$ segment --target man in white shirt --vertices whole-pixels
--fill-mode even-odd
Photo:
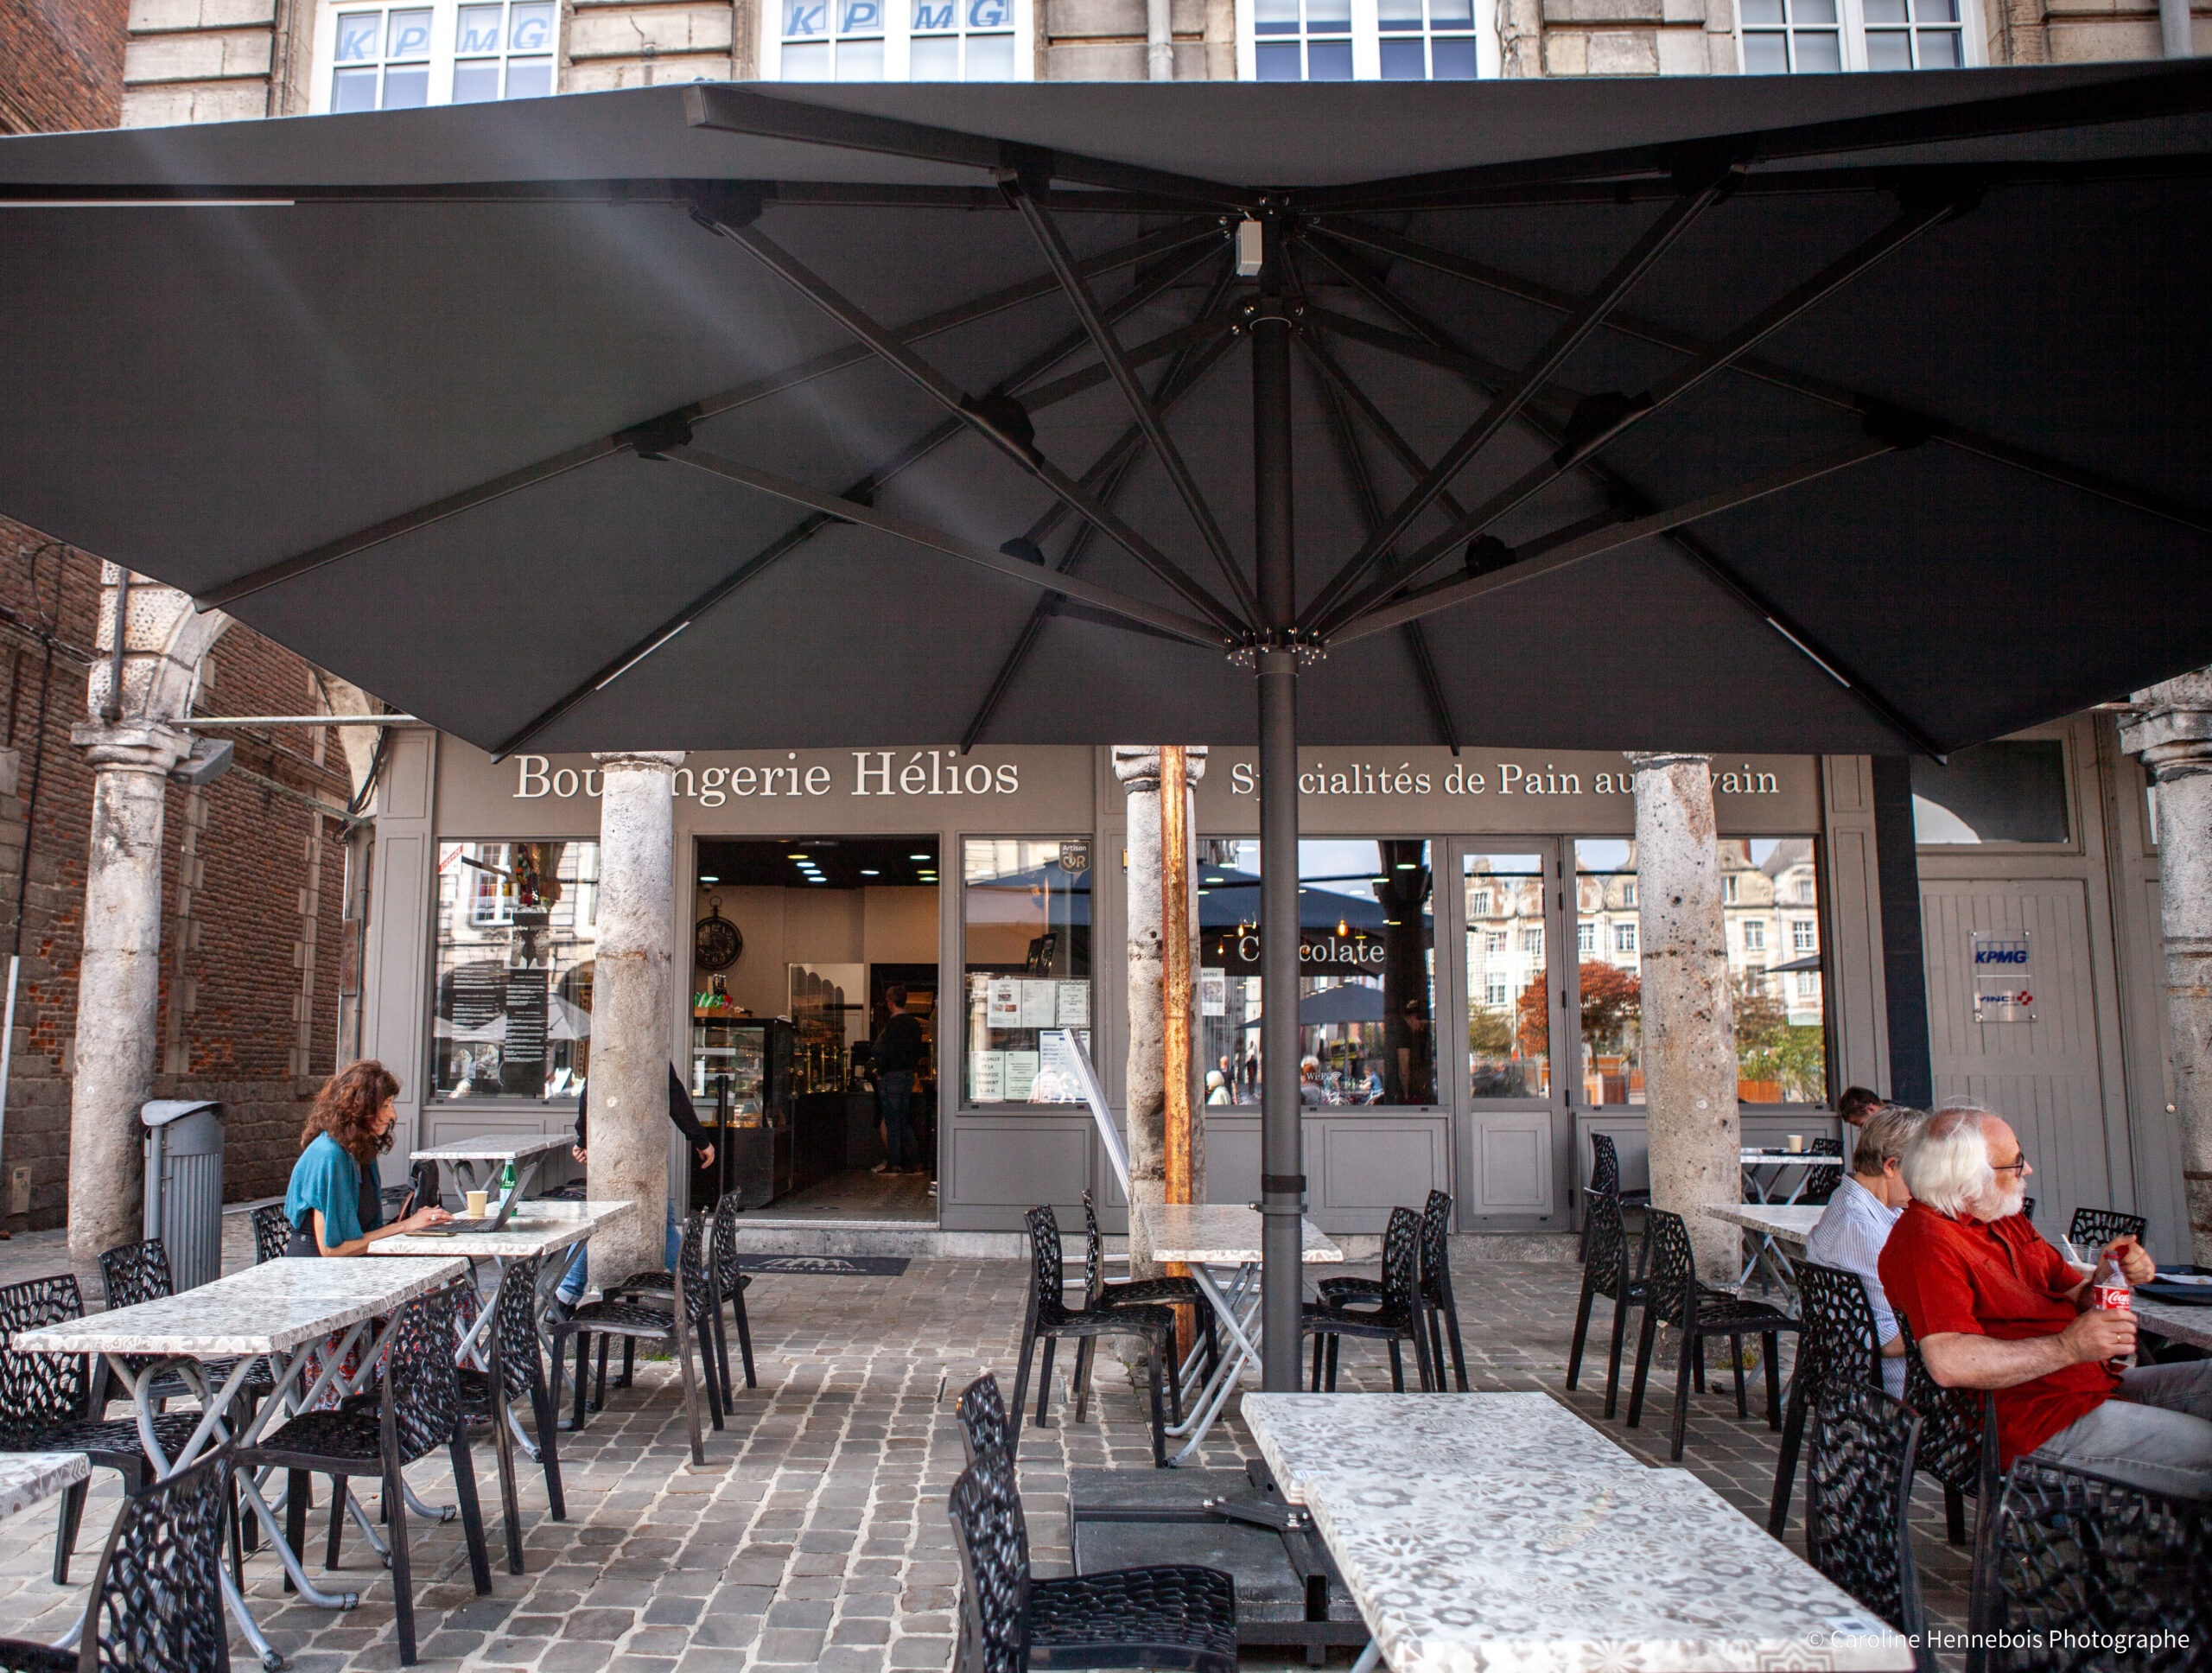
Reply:
[[[1811,1260],[1859,1275],[1872,1308],[1882,1354],[1885,1386],[1892,1396],[1903,1398],[1905,1374],[1904,1342],[1878,1276],[1878,1259],[1891,1230],[1911,1198],[1900,1174],[1900,1160],[1907,1142],[1928,1117],[1922,1111],[1886,1104],[1872,1113],[1859,1129],[1849,1174],[1836,1189],[1806,1243]]]

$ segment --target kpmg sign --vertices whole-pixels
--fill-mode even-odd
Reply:
[[[1973,1020],[1979,1023],[2024,1022],[2035,1021],[2031,931],[1970,932]]]

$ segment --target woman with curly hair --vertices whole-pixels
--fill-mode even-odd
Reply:
[[[390,1225],[383,1225],[378,1157],[391,1147],[399,1082],[378,1061],[366,1059],[350,1065],[329,1079],[319,1093],[302,1134],[302,1152],[291,1174],[284,1209],[294,1230],[288,1256],[359,1256],[372,1242],[439,1225],[453,1218],[442,1206],[426,1205]]]

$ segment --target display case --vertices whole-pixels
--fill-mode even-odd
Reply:
[[[693,1210],[714,1207],[726,1192],[738,1193],[742,1208],[763,1207],[791,1188],[793,1175],[795,1045],[793,1026],[788,1021],[728,1015],[712,1005],[694,1006],[690,1088],[698,1116],[715,1141],[716,1157],[712,1168],[693,1167],[690,1200]]]

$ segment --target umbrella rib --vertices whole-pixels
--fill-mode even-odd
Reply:
[[[1413,569],[1338,608],[1325,607],[1322,633],[1415,577],[1458,542],[1480,534],[1573,469],[1586,463],[1619,436],[1689,392],[1929,230],[1959,213],[1958,200],[1933,198],[1912,207],[1659,383],[1629,398],[1598,394],[1578,404],[1561,444],[1551,456],[1523,474],[1471,514],[1456,518],[1452,526],[1415,554]]]
[[[634,447],[637,427],[630,427],[516,469],[234,578],[194,597],[198,609],[226,608],[257,593]],[[668,419],[687,427],[863,363],[872,357],[866,347],[853,345],[815,356],[794,366],[717,392],[674,410]],[[910,343],[956,329],[1054,293],[1058,281],[1047,273],[894,328],[898,339]],[[1189,220],[1084,260],[1085,274],[1104,273],[1220,235],[1217,221]]]
[[[1847,448],[1792,464],[1683,504],[1582,534],[1571,528],[1521,547],[1511,562],[1479,574],[1445,581],[1376,607],[1347,625],[1332,641],[1342,644],[1465,603],[1474,598],[1557,571],[1618,549],[1897,450],[1906,438],[1871,436]]]
[[[687,116],[691,126],[990,171],[1027,169],[1046,177],[1089,187],[1163,197],[1217,209],[1240,209],[1255,200],[1255,192],[1186,175],[927,124],[810,104],[727,85],[693,85],[685,89]]]
[[[1000,188],[1006,199],[1022,217],[1150,447],[1184,504],[1226,580],[1237,607],[1248,621],[1260,619],[1257,602],[1203,493],[1083,277],[1076,271],[1072,256],[1052,216],[1020,180],[1006,180]]]
[[[1037,450],[1024,417],[1010,400],[979,404],[971,400],[851,301],[749,222],[717,220],[715,226],[855,336],[868,348],[1000,449],[1011,461],[1104,532],[1232,638],[1245,627],[1233,612],[1138,532],[1107,511]]]
[[[1826,675],[1844,684],[1868,710],[1913,750],[1941,758],[1943,753],[1903,712],[1810,632],[1742,581],[1700,539],[1686,528],[1669,531],[1664,538],[1691,561],[1701,566],[1753,614],[1780,634]],[[1309,245],[1376,307],[1395,317],[1411,331],[1449,351],[1459,352],[1445,329],[1389,290],[1357,253],[1309,241]],[[1658,508],[1651,500],[1599,460],[1586,460],[1580,468],[1608,494],[1619,510],[1637,516]],[[1555,447],[1564,440],[1564,426],[1552,426],[1533,408],[1522,414],[1522,421]],[[1463,368],[1459,374],[1480,384],[1478,373]]]
[[[1340,370],[1329,364],[1329,356],[1315,344],[1311,333],[1301,328],[1295,338],[1324,371],[1324,391],[1336,448],[1351,481],[1363,520],[1370,529],[1380,521],[1383,511],[1371,469],[1353,429]],[[1460,747],[1455,724],[1421,624],[1416,620],[1404,623],[1400,633],[1411,656],[1442,741],[1456,757]],[[1453,516],[1462,514],[1448,493],[1439,497]],[[1388,427],[1380,412],[1370,412],[1370,422],[1381,421]],[[1418,479],[1423,473],[1416,468],[1412,474]]]
[[[1095,583],[1055,575],[1026,560],[895,515],[845,500],[835,493],[778,474],[737,463],[687,444],[666,448],[665,457],[764,493],[961,559],[1035,588],[1064,593],[1087,604],[1197,645],[1217,648],[1232,641],[1213,624]]]
[[[1337,596],[1395,543],[1435,498],[1533,397],[1643,276],[1707,211],[1726,196],[1737,172],[1732,166],[1709,167],[1648,227],[1599,285],[1558,328],[1548,341],[1412,490],[1324,588],[1320,597]],[[1318,613],[1310,604],[1297,625],[1309,633],[1318,625]]]
[[[2212,532],[2212,511],[2092,472],[1942,419],[1922,415],[1929,439],[2201,532]],[[1581,301],[1573,294],[1349,219],[1308,231],[1417,265],[1554,310],[1572,310]],[[1789,369],[1754,355],[1734,359],[1727,370],[1841,410],[1862,412],[1889,404],[1862,391]],[[1609,330],[1694,357],[1709,353],[1715,346],[1708,340],[1626,312],[1615,312],[1605,323]]]
[[[1138,366],[1190,347],[1202,346],[1216,337],[1236,331],[1242,322],[1234,314],[1211,311],[1191,323],[1122,351],[1129,366]],[[1100,361],[1049,382],[1027,387],[1010,386],[1028,408],[1053,404],[1109,381],[1115,374]]]
[[[1060,595],[1048,595],[1038,601],[961,738],[960,751],[967,754],[982,735],[1048,620],[1060,613]],[[1184,353],[1163,374],[1155,399],[1164,414],[1199,385],[1224,355],[1231,339],[1217,336]],[[1110,506],[1132,468],[1143,438],[1134,423],[1093,464],[1082,480]],[[1073,573],[1096,531],[1087,521],[1078,526],[1056,568],[1059,573]],[[1234,265],[1224,264],[1201,310],[1202,317],[1212,315],[1230,287]],[[1065,513],[1065,505],[1057,502],[1031,528],[1026,538],[1033,543],[1043,540]]]

